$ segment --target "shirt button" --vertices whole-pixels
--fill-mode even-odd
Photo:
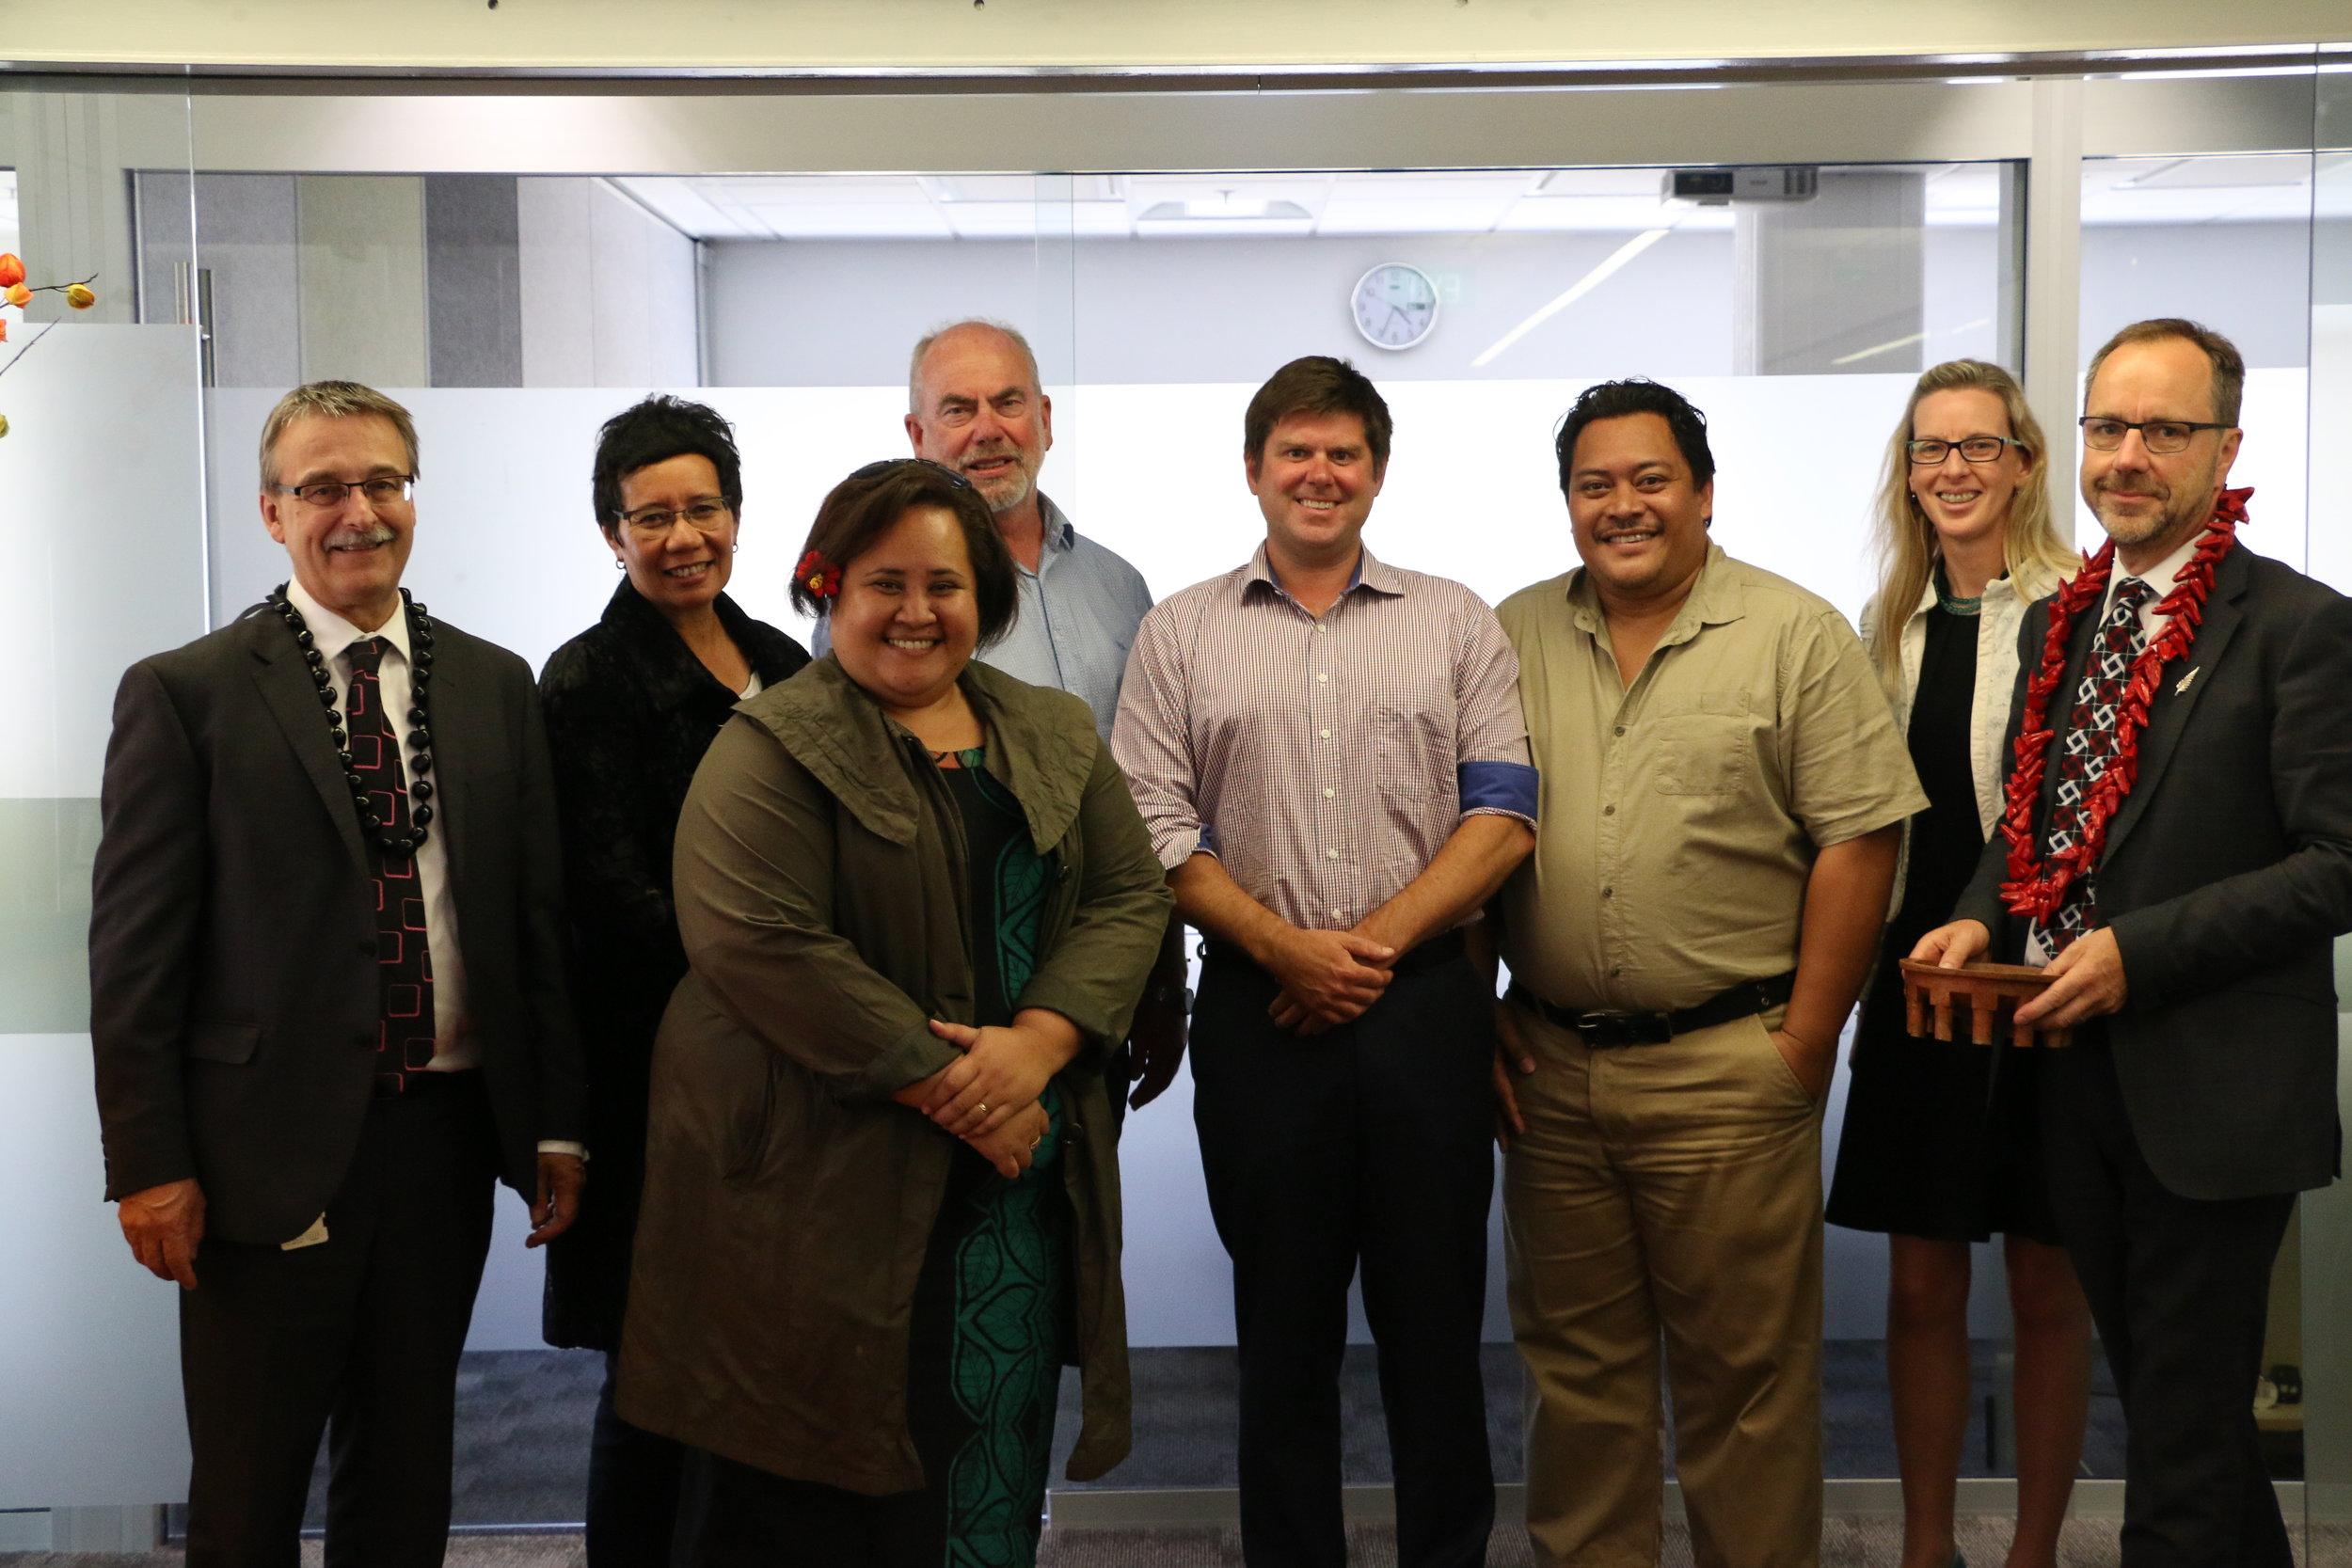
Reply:
[[[1327,848],[1327,858],[1336,860],[1339,856],[1340,852],[1335,848]]]
[[[1621,968],[1617,967],[1613,967],[1608,971],[1610,977],[1613,978],[1618,977],[1621,974]]]
[[[1604,888],[1600,895],[1605,899],[1613,898],[1613,888]]]
[[[1613,804],[1604,805],[1603,812],[1603,816],[1613,816],[1614,808]]]
[[[1334,910],[1331,912],[1331,918],[1336,921],[1343,920],[1344,917],[1342,911]]]
[[[1319,683],[1327,683],[1328,677],[1327,673],[1318,673],[1316,678]]]
[[[1327,630],[1327,626],[1323,623],[1317,622],[1315,626],[1315,630],[1318,635],[1325,634]]]
[[[1319,731],[1319,737],[1327,739],[1331,737],[1331,732],[1329,728],[1325,728]]]
[[[1335,789],[1331,787],[1325,787],[1322,792],[1323,797],[1327,800],[1335,798]]]
[[[1624,736],[1626,732],[1625,726],[1619,725],[1614,727],[1613,734],[1618,736]]]

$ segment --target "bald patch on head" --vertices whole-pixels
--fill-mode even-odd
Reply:
[[[1034,351],[1021,331],[1007,324],[982,318],[969,318],[935,329],[919,340],[911,354],[909,371],[909,411],[919,416],[923,413],[921,385],[924,368],[934,348],[947,341],[967,337],[991,338],[1009,344],[1017,351],[1026,370],[1028,389],[1033,393],[1042,392],[1041,378]]]

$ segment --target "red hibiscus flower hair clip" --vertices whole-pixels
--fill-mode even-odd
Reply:
[[[837,596],[840,591],[841,568],[828,562],[818,550],[811,548],[804,554],[796,570],[796,578],[810,596],[821,600],[828,600]]]

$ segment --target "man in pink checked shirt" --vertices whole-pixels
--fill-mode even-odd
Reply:
[[[1359,540],[1385,475],[1392,424],[1380,394],[1347,362],[1313,356],[1284,366],[1254,395],[1245,419],[1245,471],[1265,522],[1264,542],[1246,565],[1174,594],[1144,618],[1126,673],[1113,743],[1186,920],[1210,939],[1192,1035],[1195,1112],[1214,1219],[1232,1261],[1241,1373],[1240,1469],[1244,1553],[1254,1568],[1343,1564],[1338,1382],[1350,1280],[1361,1263],[1365,1310],[1377,1345],[1396,1486],[1400,1565],[1437,1568],[1483,1563],[1494,1509],[1479,1357],[1491,1181],[1490,1001],[1466,958],[1461,929],[1532,847],[1536,790],[1517,695],[1517,662],[1491,610],[1464,586],[1379,562]]]

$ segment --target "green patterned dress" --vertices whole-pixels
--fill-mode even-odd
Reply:
[[[1009,1182],[969,1148],[959,1148],[914,1303],[909,1384],[910,1424],[929,1478],[927,1496],[943,1532],[935,1556],[927,1544],[919,1556],[925,1568],[1027,1568],[1036,1559],[1060,1370],[1070,1336],[1071,1212],[1063,1186],[1063,1111],[1057,1085],[1050,1084],[1041,1101],[1053,1118],[1028,1172]],[[986,770],[982,750],[959,752],[960,768],[942,769],[965,830],[977,1023],[1006,1025],[1033,971],[1052,869],[1035,850],[1020,802]]]

